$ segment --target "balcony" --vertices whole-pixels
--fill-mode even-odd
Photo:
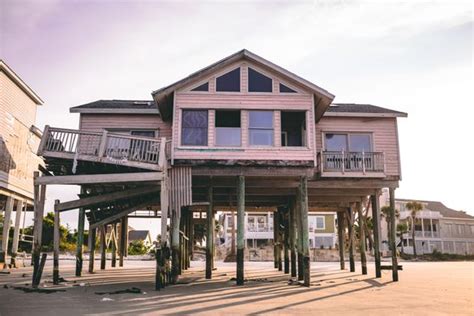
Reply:
[[[385,178],[385,158],[383,152],[347,152],[343,151],[339,152],[335,151],[321,151],[318,155],[318,171],[321,177],[360,177],[381,178]]]
[[[169,158],[170,148],[170,142],[167,142],[165,138],[158,139],[147,137],[126,135],[103,132],[93,132],[78,130],[55,128],[46,126],[37,154],[47,158],[78,160],[110,164],[154,170],[162,170],[164,165],[164,159]]]

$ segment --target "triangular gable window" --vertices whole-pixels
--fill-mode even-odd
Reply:
[[[280,84],[279,86],[280,92],[287,93],[296,93],[296,91],[281,83]]]
[[[197,87],[196,87],[190,91],[199,91],[208,92],[209,90],[209,83],[207,82],[203,84]]]
[[[266,76],[261,73],[256,71],[253,69],[249,67],[248,70],[248,91],[251,92],[272,92],[272,88],[273,84],[271,78]]]
[[[221,92],[240,92],[240,68],[237,68],[221,76],[216,78],[216,91]]]

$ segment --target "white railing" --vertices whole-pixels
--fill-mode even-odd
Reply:
[[[79,130],[53,128],[46,126],[38,152],[39,155],[43,155],[48,152],[62,153],[80,155],[93,156],[110,160],[138,162],[143,163],[156,164],[160,164],[160,152],[162,144],[164,144],[162,154],[168,156],[170,149],[169,145],[164,138],[160,139],[156,139],[147,137],[126,135],[110,133],[106,131],[101,132],[90,132]]]
[[[385,169],[385,161],[383,152],[367,152],[323,151],[318,154],[318,160],[320,171],[331,172],[340,172],[342,173],[359,172],[363,173],[378,172],[384,173]]]

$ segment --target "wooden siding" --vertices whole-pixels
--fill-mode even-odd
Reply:
[[[158,137],[165,137],[170,140],[172,135],[171,130],[171,123],[162,121],[159,115],[141,114],[132,115],[130,114],[81,114],[80,119],[80,129],[84,131],[90,131],[99,132],[104,129],[111,130],[129,130],[142,129],[159,130],[159,134]]]
[[[28,198],[32,198],[33,194],[33,172],[37,170],[37,165],[42,162],[36,155],[36,151],[40,141],[38,137],[30,131],[31,126],[35,124],[37,104],[2,71],[0,71],[0,188],[3,188]]]
[[[368,118],[328,117],[323,117],[317,125],[316,123],[316,142],[317,150],[321,151],[323,147],[323,141],[322,136],[324,132],[366,132],[372,134],[373,144],[373,150],[377,152],[384,152],[385,156],[386,174],[388,176],[400,176],[399,154],[397,132],[396,118]]]
[[[244,62],[240,62],[231,65],[209,77],[209,92],[194,92],[190,90],[198,84],[207,81],[203,80],[187,85],[175,93],[175,100],[173,126],[173,159],[222,160],[272,160],[303,161],[315,161],[314,141],[312,128],[312,124],[306,124],[310,127],[306,137],[306,147],[281,147],[281,131],[280,116],[281,110],[300,110],[309,112],[306,119],[310,122],[314,121],[314,111],[312,94],[306,92],[303,88],[288,84],[299,93],[279,93],[279,86],[280,80],[273,71]],[[183,109],[209,109],[208,146],[181,146],[181,114]],[[215,109],[241,109],[241,139],[242,145],[238,147],[215,147]],[[250,146],[248,135],[248,110],[274,110],[274,146]],[[215,92],[215,78],[237,67],[241,67],[241,92]],[[254,69],[263,73],[273,79],[273,93],[247,92],[248,73],[247,69],[249,65]]]

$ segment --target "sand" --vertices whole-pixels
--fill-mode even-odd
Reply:
[[[396,283],[391,282],[391,271],[384,271],[381,279],[374,278],[374,265],[369,263],[369,275],[361,276],[359,266],[355,273],[339,270],[338,263],[312,262],[312,285],[310,289],[295,285],[288,285],[288,276],[275,270],[272,262],[245,262],[245,268],[247,281],[245,286],[237,286],[230,279],[235,277],[235,264],[218,262],[211,281],[204,279],[204,262],[192,262],[192,268],[184,273],[180,284],[168,287],[158,292],[154,290],[154,261],[127,261],[124,268],[109,268],[91,275],[86,272],[83,277],[74,278],[74,261],[61,261],[61,274],[68,282],[58,287],[67,291],[49,294],[35,293],[26,293],[11,288],[13,284],[21,285],[31,282],[31,268],[14,269],[10,275],[0,274],[0,315],[72,315],[87,314],[104,315],[157,314],[254,315],[260,314],[301,315],[343,315],[474,315],[474,262],[402,262],[404,270],[400,272],[400,281]],[[139,287],[145,293],[133,294],[98,295],[94,292],[128,289],[132,287]],[[46,281],[51,280],[51,266],[49,261],[44,273]],[[52,283],[45,283],[48,287],[53,288]],[[80,283],[84,286],[72,286]],[[5,283],[11,287],[4,288]]]

